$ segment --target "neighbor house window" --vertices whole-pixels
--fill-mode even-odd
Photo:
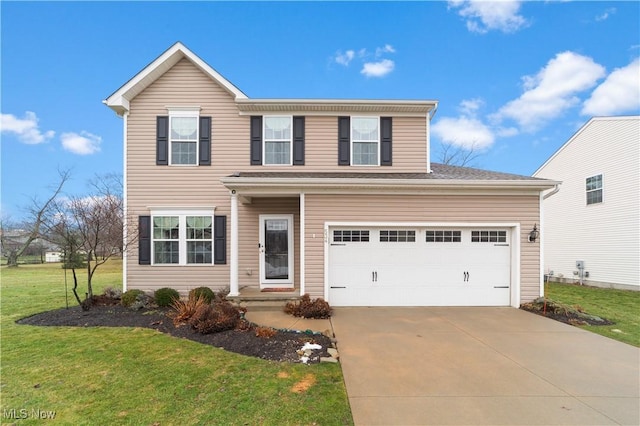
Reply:
[[[264,116],[264,165],[292,165],[292,116]]]
[[[603,183],[602,174],[601,174],[586,178],[586,195],[587,205],[599,203],[603,202]]]
[[[379,117],[351,117],[351,134],[352,154],[351,165],[379,165],[379,144],[380,140],[379,121]]]
[[[213,264],[213,215],[198,212],[183,214],[161,213],[152,216],[152,242],[153,264],[175,264],[179,265],[196,264]]]
[[[198,128],[199,118],[197,113],[189,112],[185,112],[177,115],[171,115],[169,127],[170,141],[170,156],[172,165],[198,165]]]
[[[461,231],[451,230],[426,230],[426,242],[461,242]]]

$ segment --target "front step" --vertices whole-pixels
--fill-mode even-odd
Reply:
[[[300,296],[299,291],[296,290],[288,292],[262,292],[256,288],[246,288],[241,290],[239,296],[227,296],[227,300],[232,302],[241,307],[247,308],[247,310],[256,311],[279,311],[283,310],[287,302],[300,300]]]

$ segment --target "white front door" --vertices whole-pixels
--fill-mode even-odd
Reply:
[[[293,287],[294,262],[293,237],[293,215],[260,215],[260,240],[259,244],[260,262],[260,288],[268,288]]]

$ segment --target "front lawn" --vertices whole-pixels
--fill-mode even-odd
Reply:
[[[31,314],[65,306],[64,272],[58,264],[1,268],[1,367],[2,423],[11,423],[24,417],[20,424],[36,424],[38,413],[54,412],[57,423],[78,425],[111,424],[181,425],[187,424],[244,425],[353,424],[340,367],[335,364],[303,365],[271,362],[239,355],[184,339],[178,339],[149,329],[135,328],[114,328],[38,327],[15,324],[15,320]],[[99,294],[105,286],[121,287],[121,262],[112,262],[98,269],[94,282],[94,293]],[[76,303],[70,293],[69,306]]]
[[[579,305],[588,313],[613,321],[615,325],[605,326],[581,326],[581,328],[636,346],[640,346],[640,292],[636,291],[608,289],[583,286],[571,284],[546,283],[546,296],[553,300],[570,306]]]

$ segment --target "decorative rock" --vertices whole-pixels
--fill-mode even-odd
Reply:
[[[333,358],[337,359],[339,358],[339,354],[337,350],[333,348],[328,348],[327,351],[331,356]]]
[[[339,361],[335,358],[331,357],[320,357],[320,362],[323,363],[336,363]]]

